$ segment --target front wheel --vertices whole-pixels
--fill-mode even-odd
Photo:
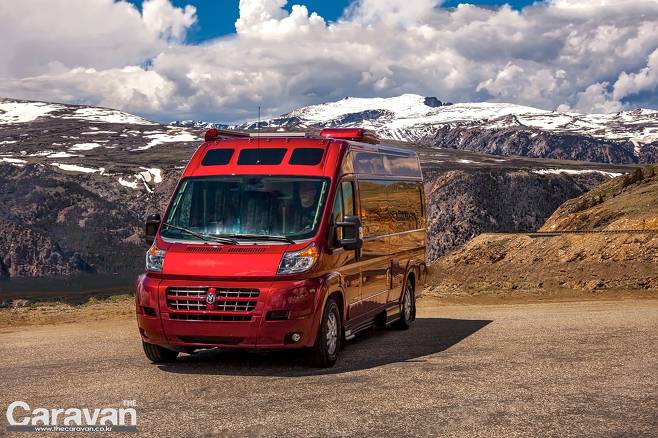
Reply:
[[[330,367],[334,365],[338,357],[341,344],[342,334],[342,325],[339,308],[335,299],[331,298],[326,303],[323,314],[315,345],[311,352],[313,365],[320,367]]]
[[[165,363],[172,362],[176,359],[179,354],[177,351],[170,350],[165,348],[158,345],[147,343],[142,340],[143,348],[144,352],[148,359],[155,363]]]
[[[402,299],[400,319],[394,324],[395,329],[406,330],[410,327],[415,318],[415,296],[412,282],[408,279],[405,286]]]

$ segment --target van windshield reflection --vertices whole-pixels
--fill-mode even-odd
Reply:
[[[326,178],[227,176],[188,178],[182,182],[167,213],[165,223],[173,225],[161,229],[161,237],[190,240],[202,239],[192,233],[241,240],[260,240],[289,242],[293,239],[304,239],[314,236],[320,223],[329,182]],[[183,228],[194,233],[182,231]]]

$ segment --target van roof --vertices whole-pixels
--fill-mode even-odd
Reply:
[[[286,136],[276,133],[272,136],[262,132],[258,137],[244,137],[217,139],[204,142],[196,151],[183,173],[183,177],[243,174],[244,175],[289,175],[333,177],[338,174],[342,158],[347,151],[364,152],[372,154],[383,153],[391,156],[417,158],[415,151],[379,144],[371,144],[345,140],[306,136]]]

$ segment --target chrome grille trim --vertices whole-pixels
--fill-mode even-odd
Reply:
[[[246,312],[253,311],[256,306],[256,301],[221,301],[217,300],[215,304],[215,309],[221,311],[242,312]]]
[[[215,300],[214,305],[210,310],[206,300],[210,287],[197,288],[199,287],[172,287],[166,289],[166,297],[167,307],[173,310],[190,310],[194,311],[205,310],[225,312],[250,312],[256,309],[257,301],[253,298],[258,298],[260,293],[259,289],[247,288],[223,288],[219,287],[215,288]]]
[[[228,297],[251,298],[257,298],[259,295],[259,289],[230,288],[218,288],[216,293],[218,297]]]
[[[167,291],[167,295],[188,296],[197,296],[201,297],[201,296],[205,297],[207,294],[207,288],[195,290],[193,289],[184,289],[169,288]]]

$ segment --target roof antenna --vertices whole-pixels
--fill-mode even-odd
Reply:
[[[260,134],[261,114],[261,107],[259,104],[258,108],[258,112],[257,133],[257,164],[260,164]]]

